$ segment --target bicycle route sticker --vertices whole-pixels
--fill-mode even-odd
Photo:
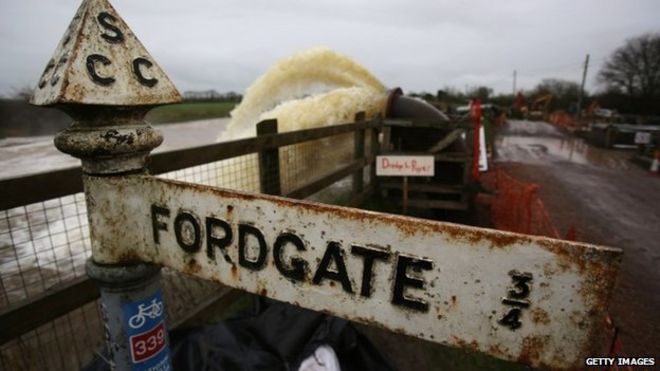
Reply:
[[[124,327],[127,331],[127,335],[129,339],[131,361],[133,365],[132,370],[137,371],[168,371],[172,369],[169,351],[167,334],[165,324],[165,315],[164,306],[160,289],[152,295],[144,299],[134,302],[123,304],[123,317]]]

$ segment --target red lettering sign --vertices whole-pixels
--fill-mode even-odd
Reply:
[[[147,331],[130,337],[130,345],[132,361],[135,363],[139,363],[151,358],[165,348],[166,342],[164,322],[160,322],[158,325]]]
[[[382,176],[432,176],[434,173],[434,160],[432,156],[378,156],[377,165],[377,175]]]

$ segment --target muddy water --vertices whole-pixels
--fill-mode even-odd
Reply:
[[[572,226],[576,227],[578,240],[586,242],[622,248],[624,252],[623,262],[609,310],[615,324],[620,328],[624,354],[635,356],[660,356],[660,348],[660,210],[660,177],[653,175],[629,161],[634,152],[593,147],[581,140],[558,130],[549,124],[540,122],[512,121],[498,133],[499,137],[496,142],[497,161],[508,173],[522,180],[539,184],[539,193],[554,223],[563,235]]]
[[[588,145],[582,138],[565,135],[556,128],[546,123],[529,121],[511,121],[500,133],[496,139],[497,159],[503,162],[517,162],[522,163],[567,162],[578,164],[622,170],[629,169],[632,165],[629,160],[631,152],[625,151],[612,151]]]
[[[80,160],[60,152],[53,146],[53,136],[42,136],[38,137],[11,138],[0,139],[0,179],[9,178],[35,173],[55,170],[80,164]],[[219,118],[182,123],[177,123],[155,126],[163,133],[164,141],[162,145],[155,149],[154,153],[214,143],[217,136],[224,131],[229,122],[229,118]]]
[[[274,64],[248,88],[240,105],[231,112],[232,119],[221,140],[230,140],[255,135],[255,123],[267,119],[279,119],[279,131],[290,131],[349,122],[357,111],[365,111],[370,116],[382,112],[385,107],[385,86],[365,68],[348,57],[327,48],[318,47],[299,52]]]

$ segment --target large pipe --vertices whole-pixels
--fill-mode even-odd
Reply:
[[[449,118],[442,112],[428,103],[422,100],[404,96],[400,87],[390,90],[386,104],[385,117],[390,118],[437,120],[440,124],[436,127],[414,128],[416,129],[406,128],[406,129],[394,127],[391,135],[394,147],[398,150],[423,152],[429,150],[449,133],[449,128],[442,125],[449,122]],[[465,145],[464,138],[459,138],[446,149],[449,151],[465,151]]]
[[[401,88],[396,88],[391,90],[388,96],[385,116],[389,118],[425,119],[436,119],[444,121],[449,121],[448,117],[442,112],[433,106],[422,100],[404,96]]]
[[[435,148],[450,132],[450,120],[445,114],[433,106],[424,101],[404,96],[400,87],[390,91],[387,101],[386,111],[386,117],[413,120],[431,120],[438,123],[437,125],[421,127],[404,127],[392,126],[390,130],[391,149],[396,152],[421,153],[436,154]],[[430,182],[456,185],[462,184],[464,171],[462,164],[442,162],[436,162],[436,171],[432,179],[412,179],[412,183],[419,183]],[[452,143],[440,151],[455,152],[464,152],[466,148],[464,137],[460,136]],[[438,197],[434,195],[428,197]]]

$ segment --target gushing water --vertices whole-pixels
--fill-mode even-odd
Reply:
[[[385,104],[385,87],[367,70],[347,57],[326,48],[312,48],[278,62],[248,88],[240,105],[231,113],[232,119],[225,133],[221,136],[221,140],[236,139],[255,135],[255,124],[265,119],[277,118],[280,132],[351,122],[356,112],[364,111],[368,117],[383,112]]]
[[[231,114],[232,118],[225,132],[218,139],[223,141],[255,136],[257,122],[269,119],[278,119],[278,132],[284,132],[353,122],[356,113],[365,112],[367,119],[384,113],[387,96],[384,86],[367,70],[349,58],[326,48],[315,48],[296,54],[277,63],[248,88],[241,103]],[[286,147],[280,149],[280,187],[285,193],[331,172],[352,161],[353,141],[352,133]],[[231,167],[242,169],[229,177],[218,176],[222,183],[218,186],[255,192],[259,191],[259,173],[256,157],[230,160]],[[245,183],[239,179],[257,180]]]

